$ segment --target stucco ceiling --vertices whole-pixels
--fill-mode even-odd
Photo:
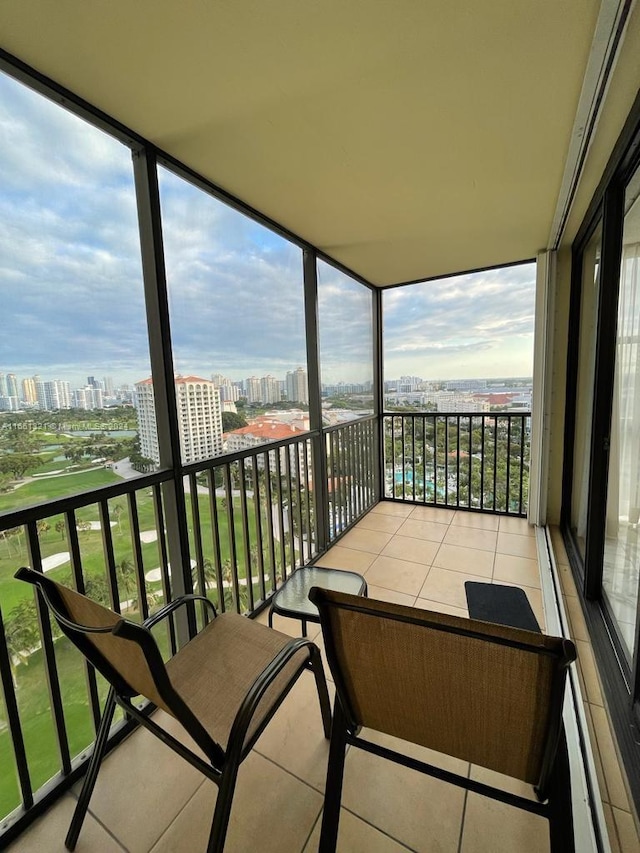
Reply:
[[[547,244],[599,6],[598,1],[510,0],[436,2],[430,0],[158,0],[4,0],[0,5],[0,46],[156,144],[160,148],[373,283],[383,285],[531,258]]]

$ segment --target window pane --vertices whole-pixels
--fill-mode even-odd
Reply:
[[[222,431],[228,434],[228,452],[287,437],[309,429],[302,254],[296,246],[165,169],[159,171],[173,350],[183,462],[193,462],[223,453]]]
[[[323,404],[323,420],[326,425],[332,425],[373,413],[373,339],[372,294],[368,288],[324,262],[318,260],[318,287],[320,364]]]
[[[522,411],[531,409],[536,264],[524,264],[383,290],[384,397],[386,409],[443,412]]]
[[[2,294],[2,334],[0,340],[0,482],[0,512],[117,481],[131,473],[128,462],[136,437],[136,419],[132,404],[132,383],[149,372],[148,344],[131,153],[124,145],[4,74],[0,78],[0,287]]]
[[[603,573],[603,592],[629,660],[633,659],[636,636],[639,567],[638,528],[640,520],[640,169],[626,190],[622,257],[620,278],[616,346],[616,364],[609,463],[605,547]]]
[[[596,329],[600,278],[600,261],[602,237],[602,228],[600,224],[583,252],[579,347],[579,362],[576,392],[576,421],[574,435],[574,457],[572,495],[571,522],[577,544],[583,558],[585,557],[586,530],[588,503],[588,483],[589,477],[593,398],[593,389],[595,370]]]

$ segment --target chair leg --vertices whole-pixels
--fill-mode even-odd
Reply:
[[[105,752],[110,728],[115,709],[115,691],[113,687],[109,690],[98,730],[93,752],[83,784],[79,799],[65,840],[65,846],[69,851],[74,851],[88,808],[89,802],[95,786],[100,765]]]
[[[332,853],[336,850],[339,826],[341,798],[346,752],[346,740],[347,722],[338,698],[336,697],[334,708],[333,722],[326,783],[321,833],[318,853]]]
[[[319,700],[325,738],[329,739],[331,735],[331,708],[327,685],[321,655],[316,646],[311,649],[311,655],[309,665],[314,674]]]
[[[550,853],[575,853],[575,845],[573,827],[573,813],[572,808],[570,771],[566,738],[563,730],[560,737],[554,765],[549,778],[549,791],[548,800],[550,831]]]
[[[238,763],[231,762],[225,769],[220,780],[210,835],[207,848],[207,853],[223,853],[229,822],[238,771]]]

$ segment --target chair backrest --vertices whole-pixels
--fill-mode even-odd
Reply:
[[[62,630],[69,638],[114,687],[119,695],[127,697],[141,694],[172,715],[176,716],[166,699],[165,685],[158,684],[158,676],[168,679],[162,658],[150,631],[125,619],[113,611],[97,603],[85,596],[29,568],[21,568],[16,574],[16,578],[31,583],[39,588]],[[125,627],[129,628],[126,638],[117,634]]]
[[[327,655],[340,701],[352,729],[365,726],[540,786],[544,784],[555,750],[560,729],[566,667],[575,657],[575,648],[570,641],[521,630],[315,588],[309,594],[319,610]]]

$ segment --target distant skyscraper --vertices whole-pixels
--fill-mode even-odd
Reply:
[[[308,395],[308,391],[307,372],[301,366],[294,371],[287,372],[286,377],[286,385],[287,399],[291,402],[298,402],[308,404],[309,400]]]
[[[193,376],[176,376],[175,384],[181,457],[184,464],[214,457],[221,454],[223,449],[221,408],[219,394],[212,381]],[[147,379],[135,384],[135,404],[137,409],[141,454],[159,464],[160,458],[157,436],[157,431],[153,385],[152,379]]]
[[[43,382],[34,378],[37,399],[40,409],[45,410],[50,410],[69,409],[72,405],[72,398],[70,385],[69,381],[57,380]]]
[[[36,387],[34,378],[26,378],[22,380],[22,393],[24,402],[31,404],[35,404],[37,400]]]
[[[247,397],[248,404],[256,404],[262,402],[262,391],[260,379],[254,376],[253,376],[246,379],[245,386]]]
[[[267,375],[260,380],[261,390],[261,402],[265,404],[279,403],[281,399],[280,388],[280,382],[270,375]]]
[[[4,373],[0,373],[0,397],[7,397],[7,386],[6,377]]]
[[[12,397],[18,398],[18,382],[15,374],[9,373],[6,378],[7,390],[7,396]]]

